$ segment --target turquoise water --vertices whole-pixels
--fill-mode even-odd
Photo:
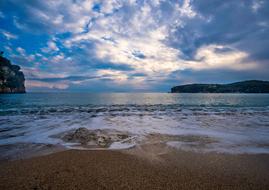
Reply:
[[[108,130],[120,131],[127,133],[135,139],[129,146],[125,146],[124,143],[119,144],[118,148],[138,146],[146,142],[148,135],[157,134],[165,135],[206,137],[207,138],[214,139],[214,143],[208,143],[197,141],[185,141],[176,140],[164,142],[169,146],[176,148],[199,151],[212,151],[234,153],[269,153],[269,94],[181,94],[159,93],[106,93],[102,94],[88,93],[28,93],[26,94],[13,94],[0,95],[0,146],[5,146],[14,145],[22,143],[31,144],[42,144],[61,145],[71,148],[60,138],[54,138],[59,134],[83,127],[92,130]]]

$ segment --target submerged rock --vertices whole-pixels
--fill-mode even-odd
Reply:
[[[89,130],[85,128],[79,128],[74,131],[72,131],[68,133],[61,137],[65,142],[78,143],[79,143],[84,146],[99,147],[109,147],[112,143],[121,141],[126,139],[130,137],[130,136],[117,131],[101,130],[100,129],[96,130]]]
[[[67,142],[78,142],[82,144],[87,144],[87,142],[94,140],[95,142],[96,138],[96,134],[92,133],[90,133],[90,131],[85,128],[80,128],[78,129],[73,133],[68,134],[63,137],[63,140]]]
[[[24,75],[22,71],[20,71],[20,67],[16,65],[12,65],[10,61],[2,56],[3,53],[1,51],[0,58],[0,93],[25,93],[25,86],[24,84],[25,80]]]
[[[108,141],[112,140],[108,137],[104,136],[98,136],[97,139],[97,144],[101,146],[105,146],[111,142]]]

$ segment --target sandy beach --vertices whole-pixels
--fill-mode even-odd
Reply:
[[[122,151],[92,151],[70,150],[23,160],[9,161],[2,161],[0,165],[0,189],[103,189],[245,189],[269,189],[269,155],[265,154],[249,155],[245,154],[237,155],[228,154],[187,152],[178,150],[167,150],[163,147],[146,146],[139,149],[134,149]]]

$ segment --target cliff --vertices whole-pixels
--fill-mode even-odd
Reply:
[[[192,84],[177,86],[171,88],[171,93],[269,93],[269,81],[249,80],[250,81],[245,81],[228,84]]]
[[[22,71],[20,71],[20,67],[16,65],[12,65],[9,60],[3,57],[1,52],[0,59],[0,93],[25,93],[25,88],[24,84],[25,80],[24,75]]]

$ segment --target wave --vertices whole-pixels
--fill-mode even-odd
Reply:
[[[120,141],[113,142],[109,148],[114,149],[128,148],[148,143],[153,139],[157,139],[161,142],[165,142],[169,146],[189,150],[212,151],[240,153],[269,153],[269,107],[246,107],[224,106],[213,107],[203,106],[183,106],[179,104],[164,105],[160,104],[150,105],[138,105],[134,104],[122,105],[118,104],[116,105],[91,105],[79,106],[75,105],[71,106],[66,105],[62,106],[33,106],[17,108],[10,108],[0,109],[0,146],[9,145],[13,145],[19,143],[34,143],[58,145],[59,144],[71,148],[79,149],[84,147],[79,144],[75,146],[70,145],[61,138],[57,138],[57,135],[83,128],[92,131],[100,130],[105,131],[113,131],[122,134],[127,134],[130,138],[135,137],[130,144]],[[193,141],[186,141],[186,136]],[[212,139],[215,141],[208,141],[202,139]]]
[[[223,107],[190,106],[183,106],[179,104],[165,105],[160,104],[158,105],[120,105],[98,106],[91,105],[85,106],[49,106],[39,107],[41,106],[34,107],[14,108],[0,109],[0,116],[11,115],[47,115],[79,113],[86,113],[94,115],[92,116],[109,115],[119,115],[123,116],[140,115],[152,115],[159,114],[157,115],[174,114],[183,114],[190,115],[188,114],[201,115],[209,115],[214,114],[219,115],[242,114],[247,115],[258,114],[256,113],[268,115],[269,113],[269,107],[233,107],[229,106]]]

